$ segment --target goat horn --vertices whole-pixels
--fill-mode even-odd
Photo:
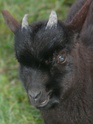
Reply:
[[[27,29],[29,24],[28,23],[28,17],[27,19],[28,15],[29,14],[25,14],[22,20],[22,30],[23,28]]]
[[[51,29],[53,27],[57,27],[57,16],[56,12],[52,10],[50,16],[49,15],[49,20],[47,24],[46,29],[49,28]]]

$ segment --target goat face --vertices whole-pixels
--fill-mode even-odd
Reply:
[[[81,29],[85,20],[92,0],[87,0],[83,6],[80,10],[74,17],[71,21],[71,22],[67,24],[63,24],[63,23],[57,20],[57,16],[55,12],[53,11],[49,17],[49,21],[38,22],[34,24],[30,25],[28,25],[27,19],[27,15],[25,15],[21,24],[16,20],[12,17],[8,11],[3,11],[2,13],[8,26],[15,35],[15,49],[16,57],[18,61],[20,64],[20,76],[23,82],[29,98],[32,104],[38,108],[48,109],[53,107],[65,99],[69,96],[70,91],[72,91],[74,82],[73,80],[75,69],[74,61],[75,59],[71,53],[74,45],[77,40],[76,33],[73,32],[80,32]]]
[[[69,38],[69,31],[67,31],[65,26],[60,22],[58,24],[57,28],[48,29],[46,30],[45,28],[46,22],[42,22],[34,25],[31,25],[31,29],[33,33],[30,32],[30,30],[26,33],[24,29],[25,35],[19,30],[15,36],[15,46],[16,56],[20,64],[20,76],[27,92],[30,100],[32,104],[38,108],[48,108],[53,107],[59,103],[61,102],[59,100],[62,93],[62,96],[65,96],[65,92],[67,96],[67,94],[70,89],[72,84],[69,81],[71,77],[67,78],[72,69],[70,64],[73,62],[72,59],[73,58],[69,55],[70,51],[70,48],[72,44],[68,45],[73,39],[72,35],[71,34]],[[65,80],[66,77],[66,82]]]

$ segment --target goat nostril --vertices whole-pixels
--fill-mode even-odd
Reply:
[[[37,92],[33,91],[30,91],[30,95],[29,93],[30,97],[31,97],[36,100],[39,99],[42,93],[41,91],[35,91]]]

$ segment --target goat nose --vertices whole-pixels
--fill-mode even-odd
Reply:
[[[29,94],[29,96],[35,100],[38,100],[40,97],[42,93],[41,91],[30,91]]]

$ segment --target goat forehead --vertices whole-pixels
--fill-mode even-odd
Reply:
[[[26,61],[27,64],[27,61],[32,62],[30,61],[34,59],[36,62],[39,58],[40,62],[43,58],[44,59],[51,57],[56,50],[63,47],[65,43],[64,41],[66,40],[66,32],[64,31],[64,27],[63,27],[59,25],[58,26],[57,28],[47,29],[46,30],[44,24],[43,26],[38,28],[34,29],[34,27],[31,29],[33,29],[31,33],[29,29],[27,32],[22,32],[20,29],[17,33],[15,37],[15,47],[17,59],[22,62]]]
[[[64,30],[63,32],[62,28],[58,29],[48,29],[50,30],[47,29],[46,31],[45,26],[44,28],[40,30],[35,34],[33,39],[34,39],[32,42],[32,47],[35,49],[33,49],[35,52],[36,54],[36,52],[39,53],[43,52],[46,53],[50,51],[51,51],[57,47],[62,45],[62,40],[63,42],[65,38],[64,35]]]

